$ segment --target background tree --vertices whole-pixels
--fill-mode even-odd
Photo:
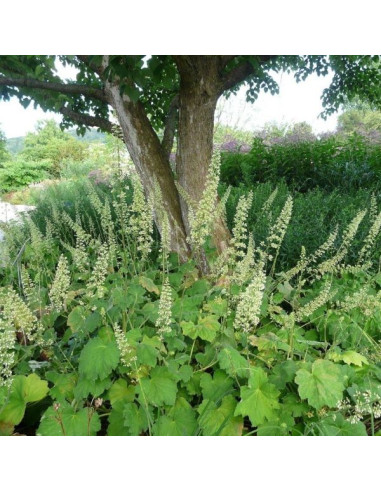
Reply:
[[[60,167],[64,160],[69,159],[73,161],[79,161],[83,159],[87,145],[65,132],[62,131],[54,120],[40,120],[36,127],[36,132],[31,132],[27,134],[24,140],[24,149],[19,153],[19,158],[29,161],[50,161],[52,165],[51,171],[53,175],[59,175]]]
[[[7,141],[5,135],[0,128],[0,163],[5,161],[9,159],[9,157],[10,157],[8,152],[6,146]]]
[[[378,110],[370,105],[369,103],[358,100],[353,101],[355,102],[345,104],[343,108],[344,112],[338,116],[338,130],[343,133],[348,135],[354,133],[359,133],[368,134],[374,132],[381,132],[381,110]]]
[[[298,81],[303,80],[310,74],[327,75],[330,69],[334,71],[333,83],[322,93],[323,115],[334,113],[347,97],[349,101],[357,96],[381,107],[379,56],[299,56],[255,55],[169,56],[117,55],[87,56],[0,56],[0,98],[6,100],[15,95],[25,107],[32,102],[45,110],[52,110],[63,114],[63,128],[77,124],[80,133],[95,125],[104,131],[111,132],[110,113],[114,110],[121,127],[125,143],[142,181],[147,194],[152,193],[156,185],[160,187],[171,230],[171,247],[183,260],[191,253],[186,239],[190,229],[187,205],[178,192],[176,180],[194,203],[199,203],[203,194],[213,147],[213,135],[214,115],[218,99],[223,94],[235,93],[243,84],[247,84],[247,99],[253,103],[261,90],[277,93],[279,89],[271,74],[281,70],[293,70]],[[76,80],[62,80],[56,72],[57,59],[78,69]],[[213,236],[216,246],[221,250],[226,244],[229,232],[222,221],[216,221]],[[175,136],[177,141],[176,172],[172,173],[169,158]],[[158,214],[157,224],[160,231],[161,226]]]

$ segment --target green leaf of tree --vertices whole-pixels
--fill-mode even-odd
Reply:
[[[87,379],[94,381],[98,379],[102,380],[111,374],[112,370],[116,368],[119,362],[119,357],[120,355],[119,350],[115,341],[107,342],[98,337],[96,337],[88,342],[82,350],[79,360],[79,372]]]
[[[238,404],[235,413],[237,415],[248,416],[253,426],[257,426],[267,421],[276,420],[276,409],[280,408],[278,400],[279,392],[274,385],[268,382],[267,374],[260,368],[253,368],[248,382],[248,386],[241,387],[241,400]]]
[[[297,367],[295,362],[292,360],[287,360],[275,365],[270,376],[269,377],[269,381],[275,385],[279,390],[283,390],[286,386],[286,384],[292,382],[294,379]]]
[[[311,370],[301,369],[297,371],[295,381],[298,385],[298,390],[299,394],[302,399],[308,399],[308,403],[315,408],[319,409],[326,405],[330,407],[335,407],[342,398],[344,387],[344,379],[339,366],[327,360],[319,359],[312,364]]]
[[[295,422],[293,418],[290,414],[287,408],[282,405],[281,409],[277,415],[276,420],[267,422],[258,426],[257,436],[285,436],[290,434],[293,429]]]
[[[131,434],[129,428],[125,425],[124,416],[124,405],[117,404],[116,407],[113,407],[108,417],[109,424],[107,430],[107,436],[130,436]]]
[[[157,363],[157,359],[159,352],[159,348],[161,344],[160,340],[157,338],[153,338],[151,339],[144,335],[142,342],[137,345],[137,353],[136,351],[137,359],[137,363],[140,365],[148,365],[151,367],[155,367]]]
[[[67,320],[67,323],[70,327],[73,333],[74,333],[80,330],[83,326],[86,319],[86,311],[84,307],[82,306],[76,306],[70,313]]]
[[[364,364],[368,365],[369,363],[367,359],[362,355],[352,350],[348,350],[341,354],[342,360],[347,364],[352,364],[360,367]]]
[[[222,298],[223,297],[218,297],[214,299],[205,304],[203,308],[206,311],[210,312],[219,316],[220,317],[226,315],[227,311],[227,300]]]

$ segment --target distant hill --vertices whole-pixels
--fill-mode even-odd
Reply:
[[[23,149],[24,145],[24,137],[15,137],[7,139],[6,143],[6,147],[9,152],[14,155],[21,151]]]
[[[94,129],[88,130],[83,137],[77,135],[75,129],[72,129],[67,131],[70,135],[81,141],[88,143],[93,143],[98,142],[105,143],[106,135]],[[7,139],[6,146],[8,151],[13,155],[17,154],[23,149],[24,145],[24,138],[26,138],[22,136],[20,137],[15,137]]]

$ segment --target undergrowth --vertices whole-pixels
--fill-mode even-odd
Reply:
[[[256,192],[240,195],[232,224],[232,241],[219,258],[205,233],[197,233],[197,241],[205,240],[203,247],[210,266],[210,274],[201,277],[194,259],[182,265],[175,254],[169,253],[167,237],[152,242],[152,207],[154,199],[144,202],[138,180],[129,190],[121,180],[116,180],[111,191],[103,192],[89,184],[68,203],[52,199],[44,210],[39,209],[22,225],[8,226],[2,257],[0,304],[0,432],[4,434],[68,435],[376,435],[380,433],[381,401],[380,335],[381,315],[381,275],[374,251],[381,224],[379,205],[375,197],[344,223],[333,226],[315,249],[307,250],[301,243],[298,258],[290,268],[281,268],[282,249],[291,226],[296,199],[286,196],[278,213],[274,213],[275,190],[260,207],[266,222],[266,234],[254,241],[248,222]],[[350,249],[363,223],[367,226],[355,256]]]

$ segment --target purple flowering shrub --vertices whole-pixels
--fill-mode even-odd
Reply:
[[[249,151],[237,150],[238,146],[236,142],[230,141],[220,147],[223,152],[221,173],[222,181],[233,186],[244,185],[251,186],[255,183],[270,181],[275,183],[283,179],[287,184],[300,191],[304,192],[311,188],[318,187],[329,190],[339,187],[351,188],[366,187],[373,187],[381,177],[381,140],[379,132],[356,133],[349,136],[344,135],[339,132],[314,135],[308,125],[295,125],[291,130],[282,132],[274,132],[267,129],[256,133]]]
[[[88,173],[88,177],[93,184],[96,185],[109,185],[109,178],[106,174],[104,170],[100,169],[95,169],[97,170],[93,170]]]

